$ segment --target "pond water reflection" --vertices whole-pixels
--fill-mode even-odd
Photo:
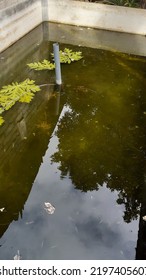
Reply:
[[[17,106],[5,116],[8,121],[10,113],[14,120],[18,112],[27,112],[17,120],[17,130],[21,128],[21,133],[15,131],[15,137],[8,141],[12,132],[8,133],[6,128],[13,127],[13,132],[16,126],[11,124],[2,126],[0,134],[1,140],[1,159],[3,156],[3,163],[1,163],[0,208],[5,210],[0,213],[0,229],[1,233],[0,246],[0,259],[13,259],[19,249],[22,259],[133,259],[145,258],[144,239],[145,224],[141,217],[146,215],[146,187],[145,183],[146,141],[146,100],[145,93],[146,83],[145,79],[146,61],[145,57],[139,57],[102,50],[67,45],[73,49],[82,51],[84,59],[76,63],[62,66],[62,73],[64,85],[61,93],[55,92],[50,88],[38,94],[28,108]],[[47,82],[47,75],[30,72],[33,78],[40,81]],[[44,209],[45,202],[51,203],[55,208],[55,212],[50,216]],[[47,58],[47,44],[42,43],[40,48],[44,50],[42,57]],[[27,62],[32,58],[28,55]],[[61,48],[65,47],[62,43]]]

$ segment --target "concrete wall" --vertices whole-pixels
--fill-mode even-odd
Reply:
[[[41,59],[40,57],[41,45],[43,41],[43,27],[44,26],[40,25],[38,27],[33,30],[33,32],[30,32],[24,37],[19,40],[13,45],[2,53],[0,55],[0,87],[13,81],[13,78],[12,73],[15,73],[16,77],[18,77],[20,73],[20,69],[19,68],[24,64],[23,72],[28,71],[28,67],[26,65],[28,60],[28,64],[29,62],[28,58],[32,56],[31,60],[33,58],[39,61]],[[34,57],[34,49],[35,51],[35,58]],[[27,74],[26,77],[28,76]]]
[[[61,43],[74,45],[77,46],[83,46],[91,48],[102,49],[121,52],[137,55],[144,56],[146,56],[146,37],[141,35],[123,33],[97,29],[86,27],[80,27],[56,23],[51,23],[49,22],[44,24],[48,24],[49,31],[49,35],[48,40]]]
[[[86,26],[96,28],[122,32],[137,34],[146,35],[146,10],[133,8],[129,8],[117,6],[100,4],[94,3],[84,2],[69,0],[48,0],[49,4],[48,15],[49,21],[73,25]]]
[[[42,22],[42,6],[41,0],[6,0],[4,1],[0,1],[0,52],[1,52],[7,48],[38,25]]]
[[[77,1],[73,0],[0,0],[0,53],[7,48],[30,31],[38,25],[43,21],[47,21],[66,24],[77,26],[91,27],[97,29],[101,29],[121,32],[135,34],[146,35],[146,10],[140,9],[120,7],[116,6],[93,3]]]

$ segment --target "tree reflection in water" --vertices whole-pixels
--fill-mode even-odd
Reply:
[[[78,86],[73,91],[68,89],[67,106],[69,108],[60,120],[56,134],[59,142],[57,152],[52,155],[52,162],[58,162],[62,177],[69,175],[75,187],[85,192],[93,190],[98,190],[105,182],[111,191],[118,190],[118,196],[117,203],[126,205],[123,218],[128,224],[132,219],[136,219],[139,213],[142,200],[144,184],[145,152],[145,145],[144,141],[146,136],[142,126],[144,116],[139,103],[132,104],[135,97],[130,95],[125,102],[125,96],[121,94],[112,97],[112,88],[110,93],[106,94],[103,88],[102,92],[95,91],[83,86]]]
[[[112,53],[100,50],[92,51],[88,49],[88,59],[85,58],[83,66],[77,66],[76,76],[74,74],[74,84],[65,88],[66,94],[66,112],[60,120],[56,134],[58,138],[58,146],[57,150],[52,156],[52,162],[57,162],[61,173],[61,177],[69,176],[75,188],[79,189],[84,192],[97,190],[105,184],[112,191],[118,191],[118,196],[117,203],[124,206],[123,220],[127,223],[129,223],[140,215],[140,228],[138,238],[136,258],[145,258],[145,247],[144,228],[142,220],[142,215],[146,215],[145,198],[146,188],[145,181],[146,171],[145,166],[146,156],[146,131],[145,127],[146,109],[146,102],[145,93],[146,83],[144,75],[145,62],[142,58],[132,57],[122,54]],[[68,76],[73,74],[68,73]],[[145,208],[145,211],[140,210]]]

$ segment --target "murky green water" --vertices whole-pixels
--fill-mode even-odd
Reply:
[[[37,72],[31,71],[26,67],[27,63],[47,58],[52,50],[52,43],[40,37],[41,26],[28,35],[8,50],[0,55],[1,65],[6,72],[0,77],[0,86],[15,81],[21,81],[28,77],[32,78],[39,84],[49,83],[49,87],[43,87],[41,92],[37,95],[31,104],[17,104],[5,114],[5,124],[0,129],[0,237],[0,259],[13,259],[19,249],[22,259],[133,259],[145,258],[144,248],[145,240],[144,234],[145,224],[142,218],[146,213],[146,97],[145,93],[146,85],[146,58],[97,49],[68,45],[72,50],[81,50],[84,57],[81,61],[68,65],[62,65],[63,88],[61,93],[54,91],[54,72]],[[45,209],[45,202],[51,203],[55,208],[55,212],[50,216]],[[15,54],[16,48],[21,54],[17,62]],[[64,48],[66,45],[61,44],[59,48]]]

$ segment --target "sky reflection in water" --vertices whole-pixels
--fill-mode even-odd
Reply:
[[[3,254],[3,258],[13,258],[16,248],[20,250],[21,255],[23,259],[132,259],[135,254],[136,240],[137,238],[138,224],[136,220],[128,224],[124,223],[123,217],[124,206],[116,203],[118,195],[117,191],[112,192],[106,188],[106,183],[101,186],[98,191],[92,191],[82,192],[74,188],[68,175],[62,181],[60,178],[60,172],[56,163],[51,164],[50,159],[51,155],[55,153],[58,144],[58,140],[54,133],[47,151],[44,157],[37,176],[33,185],[33,187],[25,206],[23,214],[23,219],[19,218],[19,220],[12,223],[1,241],[3,244],[2,248]],[[48,215],[44,208],[44,202],[49,201],[56,208],[53,215]],[[64,108],[62,116],[68,110]]]

